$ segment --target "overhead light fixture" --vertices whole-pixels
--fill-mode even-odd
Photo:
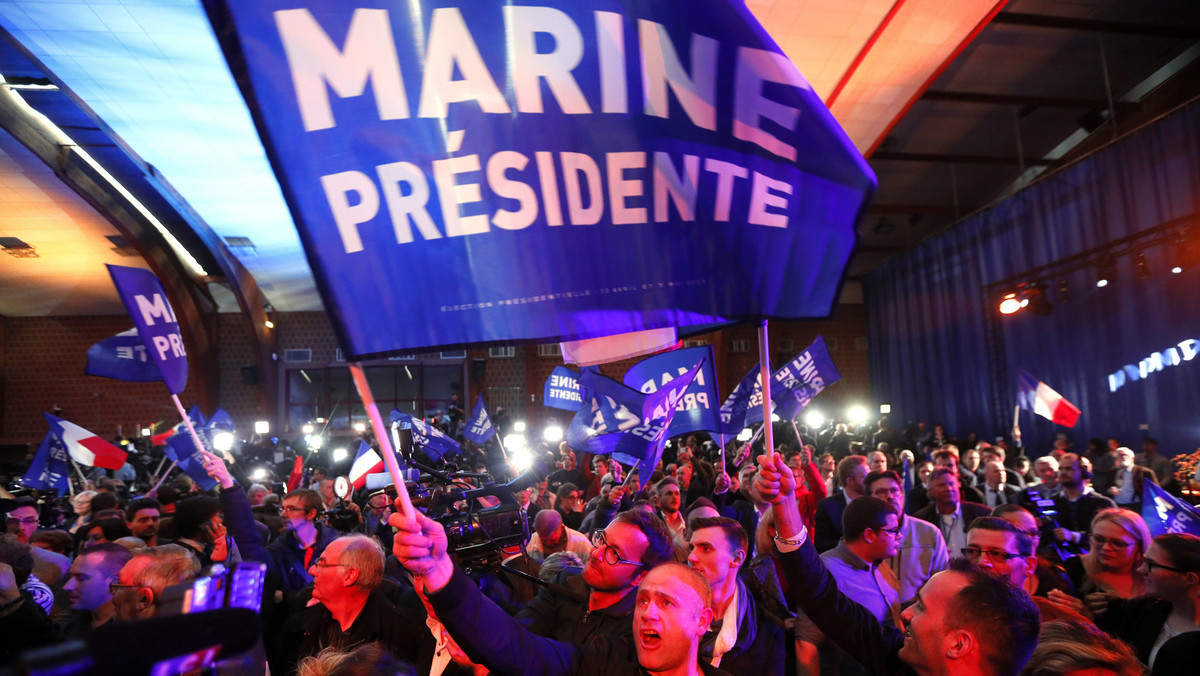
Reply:
[[[1096,288],[1104,288],[1117,279],[1117,267],[1116,260],[1110,256],[1101,259],[1097,266]]]
[[[1060,303],[1067,302],[1070,296],[1070,290],[1068,282],[1065,278],[1060,278],[1058,281],[1058,300]]]
[[[1012,315],[1024,309],[1039,315],[1048,315],[1052,310],[1052,306],[1046,298],[1045,292],[1045,285],[1039,282],[1028,282],[1020,285],[1014,290],[1004,295],[998,307],[999,313],[1007,315]]]
[[[1149,278],[1151,274],[1144,252],[1138,251],[1134,257],[1135,267],[1138,278],[1144,280]]]
[[[1200,267],[1200,242],[1197,237],[1197,229],[1180,229],[1169,245],[1171,269],[1172,274],[1180,274],[1185,270]]]

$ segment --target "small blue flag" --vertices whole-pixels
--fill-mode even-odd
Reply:
[[[122,301],[132,318],[146,350],[157,365],[169,392],[177,395],[185,389],[188,375],[187,355],[177,319],[160,282],[150,271],[144,269],[107,265],[108,269]]]
[[[811,345],[773,374],[771,386],[772,399],[774,406],[773,411],[786,420],[794,419],[812,399],[826,387],[840,379],[840,375],[834,365],[823,338],[819,335]]]
[[[701,346],[675,350],[651,356],[632,366],[623,377],[624,384],[648,394],[653,393],[674,379],[686,374],[691,367],[699,362],[703,365],[680,401],[678,409],[667,431],[667,436],[672,437],[697,431],[718,431],[722,429],[717,412],[717,398],[716,375],[713,369],[713,352],[711,346]]]
[[[393,409],[391,416],[392,422],[398,422],[402,428],[411,430],[414,444],[422,448],[431,460],[438,461],[449,455],[461,455],[463,451],[457,442],[423,421],[408,414],[401,412],[397,409]]]
[[[481,395],[480,395],[472,412],[469,422],[463,432],[463,436],[477,444],[483,444],[496,435],[496,430],[488,414]]]
[[[69,470],[68,453],[66,447],[52,432],[48,432],[34,457],[29,469],[21,480],[22,485],[39,490],[56,489],[61,496],[69,493]]]
[[[1185,502],[1171,495],[1152,482],[1145,482],[1142,511],[1142,516],[1153,538],[1168,533],[1184,533],[1200,536],[1200,512]]]
[[[110,378],[130,382],[148,382],[163,381],[162,375],[157,365],[149,355],[145,345],[138,334],[137,329],[133,328],[96,343],[87,351],[87,362],[85,370],[86,375]]]
[[[167,440],[164,451],[170,459],[177,462],[178,468],[194,480],[199,487],[206,492],[217,485],[216,481],[210,477],[205,469],[202,457],[189,433],[185,431],[174,435]],[[197,434],[206,446],[205,450],[211,452],[211,440],[205,438],[205,430],[197,429]]]
[[[563,366],[557,366],[551,373],[544,385],[543,406],[572,411],[576,411],[580,407],[582,400],[579,389],[578,374],[574,371]]]
[[[761,388],[759,382],[760,367],[754,366],[742,379],[722,405],[719,412],[720,419],[724,435],[737,435],[748,425],[762,420],[761,413]],[[756,400],[758,412],[756,418],[752,418],[750,408]]]
[[[599,454],[611,453],[614,460],[627,465],[636,465],[641,479],[647,479],[660,461],[671,421],[685,392],[703,365],[702,361],[682,376],[671,381],[652,394],[646,395],[593,371],[585,370],[579,377],[583,402],[568,428],[567,441],[571,447],[582,451]]]

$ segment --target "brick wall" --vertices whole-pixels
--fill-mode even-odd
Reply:
[[[99,317],[9,318],[3,320],[3,417],[0,429],[1,443],[37,443],[47,429],[41,414],[62,407],[64,417],[104,437],[114,437],[119,428],[127,435],[155,421],[178,417],[162,384],[129,383],[83,375],[87,348],[94,343],[131,327],[126,316]],[[830,414],[854,403],[873,409],[869,387],[865,316],[862,305],[841,305],[831,320],[771,323],[772,367],[777,367],[822,334],[830,344],[831,355],[843,378],[820,395],[813,406]],[[514,358],[489,358],[487,349],[467,351],[467,391],[463,399],[468,410],[481,392],[492,410],[501,405],[514,408],[513,419],[525,419],[532,426],[544,425],[551,417],[565,425],[571,414],[541,406],[543,384],[555,366],[562,364],[560,357],[539,357],[536,346],[518,347]],[[219,404],[233,416],[242,435],[250,435],[254,420],[274,418],[261,402],[261,385],[244,384],[241,367],[255,364],[250,333],[241,315],[219,316]],[[274,367],[281,372],[284,349],[312,348],[314,362],[327,364],[335,362],[337,345],[326,314],[318,312],[280,314],[275,320],[280,361]],[[698,338],[713,343],[722,400],[757,359],[757,328],[748,325]],[[602,373],[619,380],[634,360],[603,365]],[[196,402],[195,387],[197,375],[193,370],[187,390],[180,397],[186,407]],[[474,359],[486,359],[486,377],[476,380],[470,367]],[[748,353],[728,352],[732,340],[748,340]],[[792,354],[784,354],[779,347],[784,339],[793,340]]]

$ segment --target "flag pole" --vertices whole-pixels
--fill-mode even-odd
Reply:
[[[158,476],[166,462],[168,458],[164,451],[164,455],[155,471],[151,476]]]
[[[151,489],[149,493],[152,494],[156,494],[158,489],[162,484],[170,473],[177,465],[177,461],[172,461],[171,465],[160,475],[157,481]]]
[[[81,482],[81,486],[86,490],[87,481],[81,469],[74,459],[68,455],[68,459],[72,466],[76,471],[78,475]]]
[[[407,518],[415,520],[417,513],[412,504],[393,449],[388,434],[388,430],[384,423],[372,394],[361,363],[356,361],[349,364],[350,372],[368,415],[377,440],[379,442],[384,461],[396,487],[403,514]]]
[[[763,426],[765,451],[768,455],[773,452],[775,448],[772,422],[771,417],[771,395],[770,388],[771,378],[769,352],[768,327],[768,320],[763,319],[759,329],[760,371],[761,386],[763,399]]]

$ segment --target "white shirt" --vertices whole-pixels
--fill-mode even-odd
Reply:
[[[958,505],[954,514],[943,514],[939,512],[940,520],[939,527],[946,542],[948,552],[957,553],[966,545],[966,538],[961,511],[961,505]]]

